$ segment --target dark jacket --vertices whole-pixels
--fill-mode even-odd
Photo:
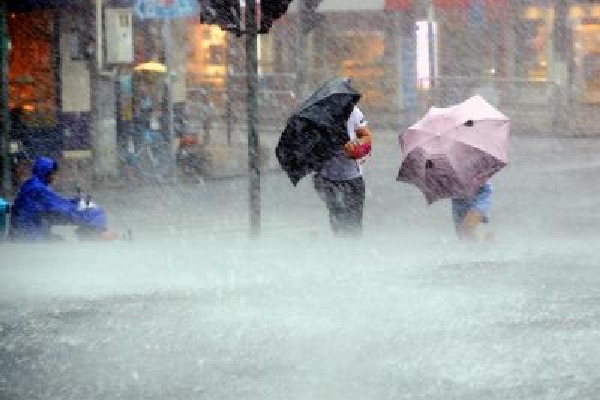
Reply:
[[[35,160],[32,172],[32,177],[25,181],[20,188],[11,210],[10,227],[11,238],[19,240],[43,240],[51,238],[51,225],[56,224],[71,224],[101,231],[106,229],[106,219],[104,210],[97,208],[78,210],[78,199],[66,199],[54,192],[49,185],[49,176],[51,172],[57,169],[57,162],[49,158],[41,157]]]

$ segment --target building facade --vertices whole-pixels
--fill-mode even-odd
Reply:
[[[290,110],[303,96],[299,82],[312,89],[332,76],[350,76],[363,95],[361,104],[374,124],[397,130],[410,124],[431,105],[446,106],[479,92],[510,116],[516,132],[536,132],[540,134],[597,134],[600,92],[600,2],[585,0],[373,0],[322,0],[318,10],[326,18],[302,38],[295,2],[268,35],[259,35],[259,119],[263,127],[282,127]],[[94,169],[98,175],[118,174],[119,154],[133,130],[141,83],[132,68],[146,61],[166,62],[162,21],[137,19],[132,11],[133,0],[16,0],[6,2],[6,22],[10,44],[7,69],[7,109],[24,108],[31,131],[30,140],[34,152],[99,160]],[[211,140],[231,141],[231,130],[244,128],[246,95],[244,38],[201,23],[198,18],[186,18],[172,23],[172,93],[178,129]],[[117,63],[98,62],[110,44],[97,28],[98,10],[104,18],[109,9],[129,12],[132,26],[131,60]],[[164,99],[164,77],[155,77],[155,98]],[[560,132],[554,131],[561,120]]]
[[[324,0],[318,9],[325,17],[325,21],[310,32],[303,48],[298,48],[298,15],[294,8],[275,25],[271,34],[259,37],[259,43],[265,95],[270,89],[281,96],[273,103],[265,102],[265,106],[280,125],[289,104],[280,98],[287,92],[293,92],[297,102],[302,95],[294,81],[300,78],[300,53],[306,53],[308,60],[307,84],[314,88],[331,76],[343,75],[351,77],[363,94],[362,106],[384,126],[396,128],[406,126],[431,105],[443,106],[455,103],[475,93],[481,94],[511,117],[515,133],[595,135],[600,121],[594,120],[594,109],[600,105],[597,58],[600,2],[591,1],[537,0],[385,0],[368,2]],[[243,93],[243,79],[235,86]],[[239,95],[239,107],[243,107],[244,95]],[[239,70],[243,72],[243,59],[238,59]],[[562,132],[555,132],[558,121]],[[243,58],[243,50],[236,53]]]

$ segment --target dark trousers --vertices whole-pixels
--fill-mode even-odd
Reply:
[[[337,235],[361,235],[362,231],[362,222],[365,197],[365,184],[362,176],[351,180],[337,181],[333,181],[323,178],[323,195],[329,214],[329,219],[332,231]]]

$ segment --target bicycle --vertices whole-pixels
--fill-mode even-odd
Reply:
[[[175,163],[169,143],[164,139],[163,134],[159,131],[148,129],[143,132],[143,139],[139,149],[132,149],[133,145],[129,147],[121,157],[121,161],[127,168],[129,180],[147,183],[163,183],[169,181],[172,177],[174,167]]]

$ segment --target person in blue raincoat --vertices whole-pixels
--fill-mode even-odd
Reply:
[[[461,239],[473,240],[477,238],[476,233],[477,227],[482,223],[487,223],[489,220],[491,209],[492,185],[490,181],[487,181],[472,198],[460,199],[456,198],[452,199],[452,215],[457,235]]]
[[[83,208],[79,206],[79,198],[67,199],[56,193],[51,187],[58,170],[58,164],[55,160],[45,157],[40,157],[35,160],[32,170],[32,176],[22,184],[11,208],[10,223],[10,237],[14,240],[34,241],[39,240],[50,240],[58,238],[50,232],[52,225],[60,225],[69,224],[79,226],[84,232],[97,234],[97,238],[112,239],[113,235],[107,229],[105,212],[100,208],[96,207],[90,208]]]

